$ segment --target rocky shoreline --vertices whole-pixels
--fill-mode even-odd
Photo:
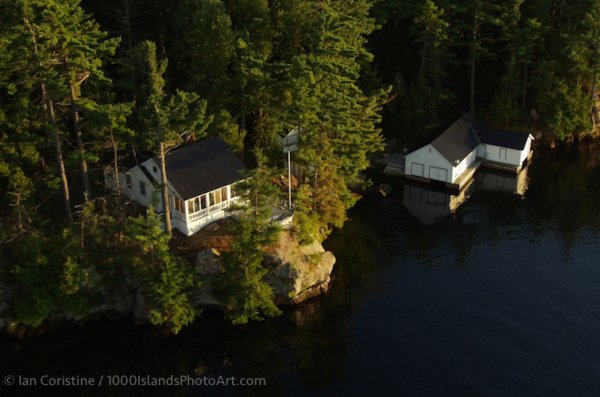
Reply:
[[[263,264],[270,270],[265,279],[272,288],[278,305],[294,305],[327,292],[330,286],[331,276],[336,259],[331,252],[325,250],[321,244],[316,241],[308,245],[300,245],[292,233],[284,230],[274,245],[265,251]],[[34,333],[58,327],[64,324],[76,324],[99,318],[131,318],[138,324],[148,324],[148,310],[137,282],[132,276],[127,276],[122,286],[116,290],[104,291],[98,302],[82,313],[61,312],[48,321]],[[221,261],[218,250],[214,248],[206,248],[196,254],[192,264],[197,279],[202,282],[198,290],[193,292],[191,298],[193,305],[198,308],[220,308],[221,304],[212,294],[211,283],[221,271]],[[0,318],[0,332],[8,332],[19,335],[29,335],[31,330],[17,324],[9,318]],[[0,284],[0,309],[5,310],[10,300],[9,288]]]

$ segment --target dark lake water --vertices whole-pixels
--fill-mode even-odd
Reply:
[[[267,378],[266,388],[225,388],[209,387],[158,389],[146,388],[69,390],[74,395],[165,396],[248,395],[275,396],[283,395],[498,396],[600,396],[600,147],[589,145],[567,150],[539,151],[521,180],[493,174],[480,174],[463,198],[394,183],[389,197],[366,197],[351,211],[348,223],[324,243],[338,257],[333,287],[327,295],[286,311],[282,317],[244,326],[227,326],[216,313],[207,314],[177,336],[165,335],[149,327],[137,327],[126,321],[99,321],[77,328],[63,329],[20,342],[9,339],[0,340],[0,373],[5,374],[40,375],[44,373],[89,376],[116,374],[150,374],[156,376],[196,374]],[[15,387],[0,389],[2,396],[14,393]]]

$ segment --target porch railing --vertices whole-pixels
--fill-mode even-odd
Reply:
[[[211,206],[209,208],[203,209],[188,216],[188,221],[194,221],[204,217],[211,213],[228,207],[230,202],[229,201],[225,201]]]

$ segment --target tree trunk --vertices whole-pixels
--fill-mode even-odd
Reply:
[[[54,111],[53,103],[51,99],[45,82],[42,81],[40,85],[42,93],[42,98],[47,119],[50,124],[50,135],[54,145],[57,161],[58,170],[62,188],[65,210],[69,224],[73,224],[73,217],[71,208],[69,187],[63,158],[59,130]],[[36,34],[26,14],[23,18],[23,22],[28,28],[33,47],[33,51],[39,67],[44,68],[39,58]]]
[[[596,114],[595,110],[596,104],[596,97],[598,72],[598,65],[599,61],[596,57],[592,70],[593,76],[592,75],[591,95],[591,99],[590,108],[592,123],[592,135],[596,129]],[[600,40],[596,40],[595,50],[595,54],[600,54]]]
[[[527,87],[528,83],[528,64],[526,61],[524,64],[524,69],[523,73],[524,73],[523,81],[523,85],[521,103],[521,110],[524,111],[526,106]]]
[[[115,180],[115,189],[117,197],[118,202],[121,203],[121,199],[120,184],[119,176],[118,155],[118,146],[114,137],[113,130],[111,127],[110,131],[110,135],[111,143],[113,151],[113,164]]]
[[[130,1],[128,0],[124,0],[123,2],[125,10],[124,11],[124,20],[126,27],[127,49],[128,47],[129,52],[131,52],[132,48],[132,41],[131,22],[131,18]]]
[[[566,0],[562,0],[560,5],[556,32],[557,36],[560,35],[565,6],[566,4]]]
[[[73,124],[76,137],[76,140],[80,158],[80,165],[84,190],[84,198],[86,202],[92,197],[88,171],[88,167],[80,125],[80,121],[78,107],[76,103],[76,98],[77,98],[75,85],[71,82],[69,83],[70,93],[71,109],[73,117]]]
[[[476,66],[475,57],[477,38],[477,9],[475,8],[473,16],[472,37],[470,56],[470,109],[473,114],[475,114],[475,76]]]
[[[50,134],[55,150],[59,176],[61,180],[61,185],[63,193],[65,211],[69,224],[73,224],[73,217],[71,208],[69,187],[62,152],[60,136],[58,127],[54,111],[53,103],[49,96],[49,94],[45,83],[41,83],[41,87],[44,104],[50,123]]]
[[[170,208],[168,198],[168,182],[166,168],[166,164],[164,143],[161,141],[159,144],[159,155],[161,166],[162,190],[162,194],[163,210],[165,226],[165,232],[168,236],[172,236],[172,229]]]
[[[243,87],[242,86],[241,93],[240,103],[241,107],[240,112],[241,116],[240,121],[240,129],[244,131],[246,130],[245,108],[245,91]]]
[[[591,109],[590,107],[592,122],[592,134],[595,132],[596,128],[596,115],[595,108],[597,85],[597,77],[598,76],[594,75],[592,83],[591,92]]]
[[[425,68],[426,56],[427,42],[425,37],[423,37],[423,45],[422,49],[420,71],[423,76],[425,75]]]

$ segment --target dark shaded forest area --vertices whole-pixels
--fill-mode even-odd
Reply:
[[[294,153],[294,161],[305,176],[294,190],[294,229],[301,241],[324,240],[333,228],[342,226],[359,190],[367,183],[361,176],[372,155],[384,149],[384,136],[407,146],[424,135],[427,130],[467,109],[491,123],[504,128],[542,131],[549,139],[569,142],[597,131],[597,79],[600,73],[600,1],[528,0],[495,1],[249,0],[83,0],[0,0],[0,244],[3,288],[12,304],[0,310],[13,329],[37,326],[56,317],[74,318],[118,291],[136,295],[141,290],[150,305],[149,320],[177,331],[199,314],[189,301],[189,294],[197,285],[187,263],[169,250],[170,228],[163,234],[160,214],[141,214],[140,208],[115,191],[104,190],[102,163],[111,158],[117,170],[121,156],[131,150],[154,152],[161,158],[190,138],[221,136],[247,163],[256,165],[243,194],[262,198],[243,212],[236,230],[238,241],[222,281],[232,321],[241,322],[276,314],[271,292],[263,286],[259,247],[268,244],[274,232],[265,221],[265,209],[283,193],[269,185],[282,171],[281,135],[300,127],[300,150]],[[167,204],[163,222],[170,224]],[[240,271],[240,260],[247,272]]]

